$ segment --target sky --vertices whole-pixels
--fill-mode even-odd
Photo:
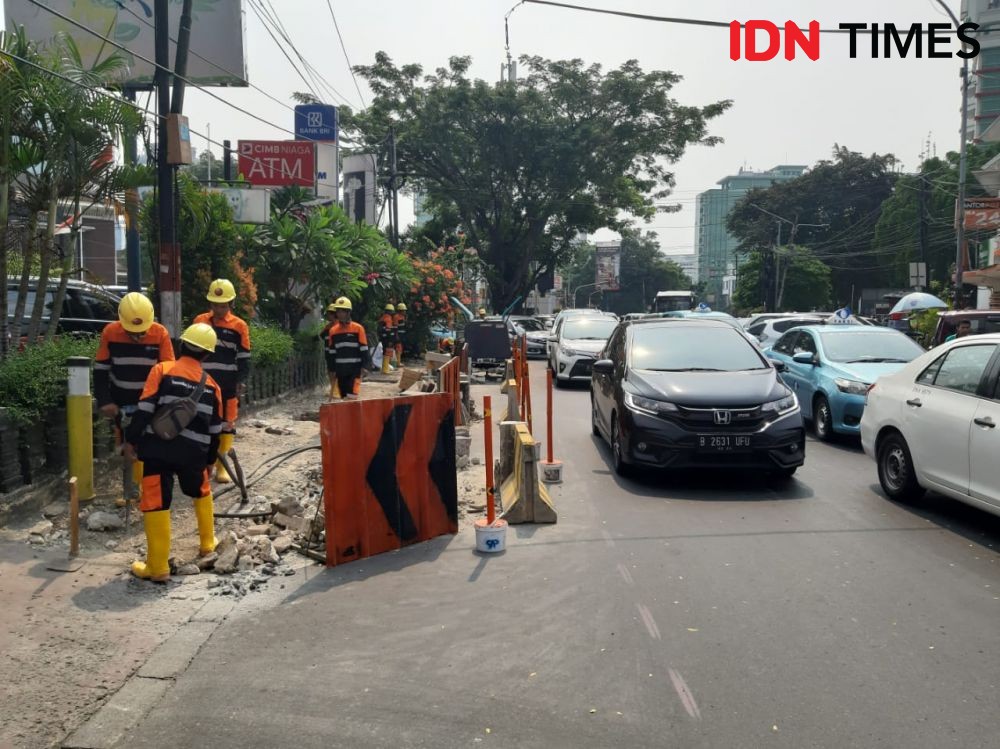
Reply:
[[[725,140],[715,147],[694,146],[675,164],[677,213],[662,214],[644,227],[658,233],[663,251],[676,254],[694,249],[694,196],[742,168],[764,170],[779,164],[811,164],[829,156],[835,143],[863,153],[894,153],[908,170],[916,169],[929,137],[939,156],[958,147],[960,59],[850,59],[845,35],[824,35],[818,62],[801,55],[794,61],[749,62],[729,60],[729,29],[680,26],[528,4],[516,8],[510,17],[510,52],[557,59],[578,58],[612,68],[633,57],[646,69],[670,70],[684,77],[673,93],[682,105],[701,105],[732,98],[733,107],[710,124],[710,133]],[[496,81],[505,54],[503,19],[516,0],[331,0],[352,64],[371,64],[377,50],[385,50],[396,63],[420,63],[429,72],[453,55],[473,56],[473,76]],[[576,4],[640,13],[721,21],[764,19],[780,24],[792,19],[803,26],[816,19],[824,29],[848,22],[893,22],[906,28],[913,22],[948,22],[944,12],[933,0],[824,0],[567,0]],[[224,99],[278,126],[264,124],[195,89],[186,94],[185,107],[192,129],[205,134],[209,125],[213,140],[291,138],[278,127],[292,128],[292,112],[253,89],[212,89]],[[299,51],[354,108],[361,103],[335,32],[326,0],[271,0]],[[249,5],[245,15],[249,78],[254,85],[291,105],[290,93],[305,87],[275,45]],[[409,201],[401,209],[403,223],[412,218]],[[200,150],[207,145],[196,136],[192,144]],[[366,102],[371,94],[358,78]],[[959,0],[948,0],[957,14]],[[614,236],[602,231],[595,239]]]

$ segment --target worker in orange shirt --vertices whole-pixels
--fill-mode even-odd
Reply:
[[[366,332],[363,326],[351,320],[352,310],[352,303],[347,297],[340,297],[330,306],[336,316],[336,322],[329,328],[325,342],[325,354],[330,383],[330,399],[342,398],[351,399],[359,398],[362,370],[371,366]]]
[[[382,345],[383,350],[382,371],[383,374],[391,372],[391,361],[395,354],[396,333],[395,332],[395,306],[390,303],[385,305],[384,311],[383,315],[379,318],[378,329],[379,339]]]
[[[204,368],[220,387],[224,405],[223,428],[220,439],[219,452],[220,459],[216,463],[215,478],[218,483],[230,483],[231,479],[221,460],[233,446],[240,397],[243,393],[250,368],[251,346],[248,327],[245,321],[232,313],[232,301],[237,297],[233,283],[226,279],[216,279],[211,283],[206,297],[212,311],[198,315],[193,322],[209,324],[214,330],[218,339],[215,350],[204,362]]]
[[[119,321],[110,323],[103,328],[94,364],[94,389],[99,413],[114,422],[116,440],[120,448],[124,445],[123,431],[136,408],[149,372],[157,362],[173,361],[175,357],[169,334],[165,327],[154,321],[154,304],[144,295],[138,292],[130,292],[123,297],[118,306]],[[123,477],[123,498],[117,502],[119,506],[125,506],[134,487],[141,486],[142,463],[132,460],[130,469],[126,457],[126,472]]]
[[[396,305],[396,312],[394,319],[396,340],[395,349],[397,362],[401,365],[406,347],[408,333],[407,326],[407,307],[405,303],[400,303]]]

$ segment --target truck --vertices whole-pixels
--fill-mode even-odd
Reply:
[[[658,313],[663,312],[690,310],[695,307],[696,298],[694,293],[690,291],[671,290],[673,291],[660,291],[656,294],[653,311]]]

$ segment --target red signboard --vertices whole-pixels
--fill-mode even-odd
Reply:
[[[307,141],[249,141],[239,140],[238,145],[239,171],[251,185],[281,187],[290,186],[315,187],[315,144]]]
[[[1000,198],[966,198],[964,202],[964,225],[967,230],[979,230],[986,231],[1000,228]]]

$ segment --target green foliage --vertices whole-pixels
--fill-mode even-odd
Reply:
[[[264,367],[286,362],[291,358],[295,345],[295,341],[291,335],[277,328],[258,325],[250,325],[251,351],[251,362],[254,367]]]
[[[777,311],[798,311],[821,310],[827,308],[832,300],[831,270],[805,247],[781,247],[779,271],[782,289]],[[737,283],[732,302],[734,310],[744,313],[763,308],[764,290],[762,281],[763,255],[755,252],[739,267]]]
[[[835,302],[850,300],[850,286],[864,287],[884,285],[886,274],[872,255],[872,244],[883,203],[892,193],[898,176],[894,170],[898,162],[892,154],[866,156],[835,144],[832,159],[820,161],[800,178],[751,191],[730,211],[726,227],[740,242],[740,249],[746,253],[776,245],[780,223],[781,245],[793,244],[809,248],[815,257],[831,267]]]
[[[293,334],[294,344],[294,349],[296,353],[309,354],[317,352],[321,345],[318,337],[326,322],[318,321],[301,328]]]
[[[671,96],[681,77],[668,71],[644,72],[634,59],[608,72],[580,60],[552,61],[537,57],[521,57],[524,76],[513,84],[469,79],[470,57],[451,57],[448,66],[424,77],[420,65],[396,66],[384,52],[379,52],[373,65],[357,67],[374,92],[374,101],[364,112],[342,117],[344,129],[354,134],[366,150],[384,154],[385,135],[391,125],[397,132],[399,168],[411,185],[427,196],[429,210],[459,224],[431,227],[443,233],[462,228],[471,246],[479,247],[494,309],[502,309],[529,290],[540,273],[565,264],[572,252],[571,241],[580,233],[607,227],[619,230],[629,225],[630,217],[651,218],[658,212],[654,202],[668,197],[675,182],[671,167],[691,144],[713,145],[719,141],[708,134],[708,122],[729,108],[726,100],[701,107],[682,106]]]
[[[938,324],[939,314],[940,310],[934,309],[929,309],[914,313],[909,318],[911,330],[915,330],[918,335],[918,342],[925,347],[928,347],[931,343]]]
[[[66,364],[67,358],[73,356],[93,357],[96,353],[98,342],[96,338],[64,337],[48,340],[19,352],[12,352],[0,364],[0,403],[20,426],[35,423],[42,418],[46,411],[64,406],[68,374]]]

